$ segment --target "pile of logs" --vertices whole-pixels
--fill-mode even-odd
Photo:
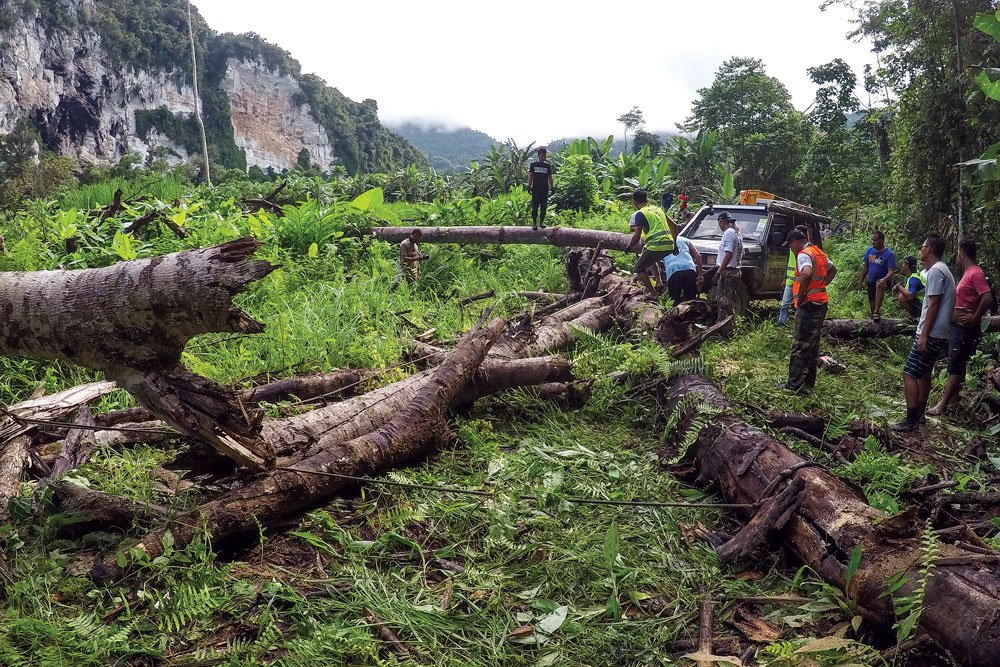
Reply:
[[[191,336],[211,331],[256,332],[263,327],[230,304],[232,295],[271,270],[270,265],[248,259],[257,246],[250,240],[93,270],[8,276],[0,280],[0,301],[7,315],[0,325],[0,353],[65,358],[105,373],[145,406],[122,414],[93,416],[83,406],[116,385],[97,383],[9,408],[0,427],[0,504],[4,508],[25,473],[63,486],[55,495],[74,511],[126,521],[137,516],[162,522],[136,545],[151,558],[161,554],[167,530],[178,547],[188,543],[205,527],[217,543],[248,534],[319,505],[366,477],[424,456],[448,433],[448,413],[456,406],[511,387],[536,385],[556,394],[573,379],[569,362],[551,353],[572,346],[580,329],[600,332],[616,324],[628,332],[648,334],[676,352],[692,352],[704,337],[692,337],[690,325],[706,314],[705,306],[687,305],[665,312],[629,280],[617,274],[601,247],[616,247],[617,239],[601,237],[590,250],[567,253],[570,293],[511,322],[484,318],[450,350],[414,343],[412,353],[432,366],[393,384],[290,417],[266,420],[256,402],[321,396],[372,380],[367,374],[324,376],[240,392],[221,387],[182,368],[179,354]],[[697,434],[689,451],[701,484],[719,491],[730,502],[748,505],[745,528],[720,549],[724,559],[737,559],[766,544],[779,544],[856,602],[859,613],[880,626],[892,625],[892,599],[884,594],[889,576],[903,571],[910,582],[894,595],[910,593],[922,562],[918,526],[907,520],[893,520],[869,506],[858,492],[815,463],[795,455],[783,443],[741,419],[706,377],[690,375],[659,380],[656,391],[668,410],[691,410],[694,403],[709,407],[718,415]],[[204,443],[246,470],[245,482],[184,515],[167,520],[153,507],[90,495],[60,479],[109,438],[129,439],[100,430],[114,425],[137,430],[140,437],[170,437],[171,431]],[[993,665],[1000,650],[1000,555],[985,548],[946,545],[927,588],[920,628],[968,666]],[[48,463],[40,454],[39,443],[52,441],[52,424],[76,415],[74,424],[54,429],[63,444]],[[96,565],[91,575],[102,580],[123,574],[118,554]],[[551,243],[573,245],[562,234],[585,230],[551,230]],[[848,582],[848,561],[860,549],[860,564]],[[686,414],[680,424],[695,424],[694,414]],[[507,228],[511,234],[537,232]],[[863,437],[863,424],[851,437]]]

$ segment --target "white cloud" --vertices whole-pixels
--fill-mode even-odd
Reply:
[[[848,15],[842,10],[818,11],[819,0],[767,0],[750,3],[735,0],[689,3],[644,0],[619,4],[512,0],[505,2],[442,0],[420,3],[402,0],[373,0],[363,3],[286,0],[277,5],[271,0],[193,0],[212,28],[222,32],[256,32],[291,52],[307,72],[314,72],[353,99],[377,99],[383,120],[419,119],[473,127],[502,140],[510,137],[522,143],[587,133],[605,134],[619,130],[614,119],[634,105],[640,106],[651,129],[669,130],[688,116],[698,88],[709,85],[719,64],[733,55],[761,58],[770,72],[788,87],[798,108],[809,106],[815,89],[804,70],[842,56],[860,78],[863,65],[872,60],[868,46],[847,41]]]

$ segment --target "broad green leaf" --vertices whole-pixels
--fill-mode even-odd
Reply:
[[[357,209],[368,212],[382,205],[384,201],[384,194],[382,188],[374,188],[361,194],[351,202],[352,206]]]
[[[978,13],[974,19],[973,23],[974,27],[992,37],[996,40],[1000,42],[1000,9],[997,15],[982,13]]]
[[[112,249],[122,260],[127,261],[135,259],[137,254],[133,247],[131,235],[118,231],[112,241]]]
[[[851,582],[860,564],[863,546],[860,542],[853,550],[847,567],[845,571],[845,591],[849,590]]]
[[[735,195],[734,175],[729,171],[724,177],[722,191],[723,198],[727,200],[732,199]]]
[[[897,633],[897,643],[901,643],[907,639],[912,634],[915,629],[920,617],[922,609],[918,609],[911,612],[902,620],[896,625]]]
[[[620,548],[619,535],[615,524],[613,524],[606,533],[603,549],[603,553],[607,567],[612,569],[619,554]]]
[[[617,620],[621,620],[621,607],[618,601],[616,594],[612,593],[608,599],[605,606],[605,610],[607,617]]]
[[[319,248],[318,244],[314,242],[310,246],[308,250],[308,257],[312,259],[318,258],[319,252]]]
[[[568,606],[560,606],[552,612],[539,620],[535,627],[538,631],[550,635],[557,631],[563,624],[567,618],[568,610]]]
[[[990,98],[997,101],[1000,101],[1000,81],[994,81],[987,70],[982,70],[976,77],[976,81],[982,91]]]

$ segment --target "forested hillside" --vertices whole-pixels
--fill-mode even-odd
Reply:
[[[498,142],[487,134],[468,128],[448,128],[440,126],[407,122],[393,128],[399,134],[427,156],[430,166],[440,173],[462,173],[472,161],[480,161]]]

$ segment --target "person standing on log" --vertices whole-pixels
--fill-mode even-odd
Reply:
[[[717,268],[716,281],[717,320],[720,321],[729,316],[735,314],[736,308],[737,295],[742,279],[742,266],[743,244],[741,232],[736,226],[736,219],[727,212],[721,212],[717,219],[722,236],[716,261]],[[732,327],[732,323],[726,329],[724,333],[728,333]]]
[[[925,296],[915,335],[903,371],[904,390],[906,405],[906,415],[902,420],[891,425],[892,430],[907,432],[916,430],[923,422],[931,385],[931,373],[935,362],[947,348],[951,329],[951,315],[955,302],[956,288],[954,278],[947,266],[942,260],[945,247],[944,240],[936,236],[927,236],[920,250],[920,263],[927,268],[925,276],[926,283]]]
[[[629,226],[633,233],[625,252],[638,252],[640,242],[644,242],[644,247],[634,266],[633,271],[654,298],[658,298],[658,293],[651,283],[648,272],[656,269],[657,263],[668,255],[676,252],[675,238],[678,232],[674,221],[665,214],[662,208],[649,204],[647,192],[640,189],[633,192],[633,204],[636,210],[630,217]]]
[[[808,393],[815,386],[819,356],[820,340],[823,322],[828,310],[828,296],[826,288],[836,275],[837,269],[819,247],[808,243],[806,234],[795,228],[788,236],[789,245],[796,258],[796,266],[793,287],[793,301],[796,308],[792,345],[789,364],[788,380],[781,388],[798,393]]]
[[[547,209],[548,198],[550,191],[554,192],[555,188],[553,179],[554,169],[551,163],[546,160],[547,154],[547,147],[540,147],[537,151],[537,160],[529,165],[528,186],[532,199],[531,207],[532,223],[532,229],[546,228],[544,221]]]
[[[976,350],[981,334],[981,322],[993,304],[994,298],[984,273],[977,263],[977,246],[975,240],[965,239],[958,243],[958,262],[964,271],[956,287],[955,306],[951,316],[952,324],[948,352],[948,378],[943,392],[937,404],[927,411],[927,415],[938,416],[944,414],[950,404],[958,399],[962,384],[965,380],[968,362]]]
[[[409,282],[415,282],[420,276],[420,262],[429,258],[421,253],[418,244],[422,237],[422,231],[418,228],[414,228],[408,237],[401,242],[399,248],[397,271],[392,284],[393,289],[405,279]]]
[[[906,256],[900,268],[904,278],[904,284],[895,286],[896,297],[899,304],[912,320],[919,317],[922,307],[923,293],[925,289],[925,283],[924,276],[917,269],[917,259],[912,256]]]
[[[885,236],[883,231],[875,229],[870,236],[872,245],[867,248],[864,258],[866,273],[866,283],[870,314],[870,318],[876,322],[880,321],[882,307],[886,289],[892,282],[896,265],[896,260],[893,251],[885,245]]]
[[[785,326],[787,323],[788,315],[793,299],[793,285],[795,276],[796,262],[796,253],[790,250],[788,257],[788,261],[786,271],[786,283],[780,303],[779,313],[777,322],[779,326]],[[804,225],[798,225],[794,228],[800,231],[808,237],[808,228]],[[789,245],[787,239],[784,245]]]

